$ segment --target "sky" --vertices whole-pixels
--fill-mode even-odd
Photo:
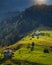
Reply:
[[[10,12],[17,11],[21,11],[31,6],[37,4],[35,3],[39,4],[50,4],[48,5],[52,4],[52,0],[0,0],[0,18],[4,16],[6,13],[12,11]],[[41,2],[42,3],[40,3],[40,2]]]

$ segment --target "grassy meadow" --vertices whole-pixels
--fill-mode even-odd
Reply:
[[[43,35],[38,36],[40,37],[36,36],[32,37],[32,33],[33,35],[35,31],[34,31],[30,33],[28,33],[28,35],[22,39],[20,41],[16,42],[16,44],[9,46],[10,47],[8,48],[15,49],[14,56],[13,54],[12,60],[16,61],[20,60],[25,61],[36,63],[40,63],[36,65],[42,64],[40,65],[52,65],[52,31],[48,30],[50,31],[45,30],[47,31],[37,31],[38,33],[42,32],[46,35],[41,36]],[[32,49],[32,43],[34,43],[33,50]],[[4,55],[2,55],[2,57],[1,56],[1,52],[0,55],[0,59],[1,57],[2,59]],[[45,49],[49,50],[47,51],[49,52],[44,52]],[[22,64],[25,65],[27,64]],[[28,63],[27,65],[29,65]],[[32,63],[31,65],[33,65]],[[48,34],[50,35],[47,35]],[[20,47],[20,45],[21,45],[21,46]],[[1,65],[2,65],[2,64],[1,63]],[[3,63],[3,65],[4,65],[4,64]]]

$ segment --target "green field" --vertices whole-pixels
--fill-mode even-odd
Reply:
[[[30,52],[31,48],[27,49],[28,48],[22,48],[18,50],[14,53],[14,58],[12,59],[19,60],[26,60],[30,62],[40,63],[50,65],[52,64],[52,52],[47,53],[43,53],[45,52],[43,51],[45,47],[46,46],[42,46],[36,45],[35,46],[33,51],[31,51]],[[47,46],[46,48],[48,48]]]
[[[26,61],[36,63],[38,63],[38,65],[41,64],[42,65],[46,64],[47,65],[52,65],[52,47],[51,49],[52,43],[52,31],[38,31],[38,33],[43,32],[46,34],[49,33],[49,37],[48,35],[42,36],[40,36],[37,40],[37,36],[34,36],[34,38],[32,38],[32,34],[34,33],[34,31],[30,33],[25,37],[15,44],[8,47],[14,49],[19,47],[18,46],[18,45],[22,45],[18,50],[16,49],[15,53],[14,51],[14,57],[13,55],[12,60],[16,61],[21,60],[22,61]],[[34,43],[34,47],[32,51],[31,48],[32,50],[32,41]],[[44,50],[46,49],[50,52],[48,53],[46,52],[45,54]],[[0,57],[1,59],[1,54]],[[4,65],[4,64],[3,63],[3,65]],[[24,65],[24,64],[23,63],[23,65]],[[26,64],[25,63],[25,65],[26,65]],[[28,65],[28,64],[27,63],[27,65]]]

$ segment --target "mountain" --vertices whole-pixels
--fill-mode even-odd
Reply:
[[[48,29],[52,30],[52,5],[35,5],[31,7],[26,9],[26,10],[22,12],[15,16],[8,19],[6,19],[0,22],[0,43],[1,45],[0,46],[3,46],[10,45],[21,39],[23,37],[29,32],[33,30],[40,29],[41,28],[42,30],[47,29],[48,31]],[[42,28],[40,27],[42,26]]]
[[[9,12],[1,13],[0,16],[0,21],[6,19],[10,19],[10,18],[15,16],[19,14],[21,12],[19,11],[15,11],[11,12],[13,11],[7,11]]]
[[[9,18],[17,15],[21,12],[19,11],[16,11],[12,12],[8,12],[5,14],[6,18]]]

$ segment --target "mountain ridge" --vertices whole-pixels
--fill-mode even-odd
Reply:
[[[0,29],[0,42],[1,46],[3,46],[10,45],[14,43],[20,39],[24,36],[30,31],[35,30],[38,28],[41,28],[40,25],[42,25],[48,28],[46,28],[47,30],[49,28],[50,29],[52,30],[52,5],[35,5],[31,7],[26,9],[26,10],[20,13],[18,13],[20,14],[14,17],[13,16],[11,20],[9,19],[8,21],[7,19],[1,22],[0,23],[1,24]],[[44,29],[42,29],[42,30],[43,30]]]

